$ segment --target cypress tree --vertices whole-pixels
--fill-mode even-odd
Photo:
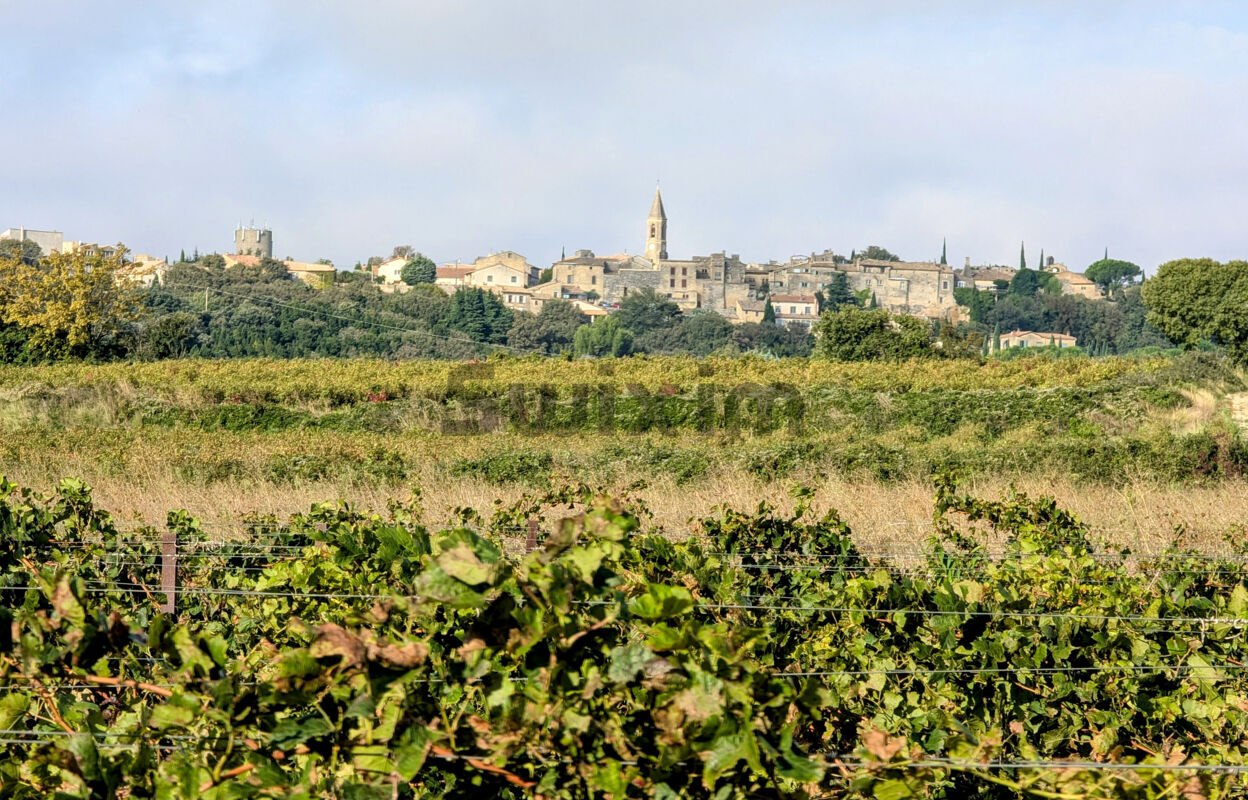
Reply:
[[[180,253],[179,263],[185,263],[186,261],[186,254],[184,249],[182,249]]]
[[[940,262],[941,265],[947,265],[947,239],[942,239],[942,250]]]
[[[999,323],[995,323],[993,331],[993,352],[999,351],[1001,347],[1000,340],[1000,328]]]
[[[765,304],[762,320],[764,324],[775,324],[775,312],[772,304],[769,298],[768,298]]]
[[[1020,261],[1019,270],[1026,269],[1025,247],[1025,243],[1020,245]]]
[[[879,307],[875,292],[872,292],[870,305],[869,308],[874,309]]]
[[[1040,258],[1039,269],[1044,269],[1046,265],[1045,264],[1044,249],[1043,251],[1043,247],[1040,252]]]

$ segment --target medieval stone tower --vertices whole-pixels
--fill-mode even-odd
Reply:
[[[235,233],[236,255],[255,255],[264,258],[272,258],[273,250],[272,231],[266,228],[244,227],[240,224]]]
[[[667,245],[667,220],[659,190],[656,186],[655,197],[647,221],[648,232],[645,253],[645,258],[655,264],[668,258]]]

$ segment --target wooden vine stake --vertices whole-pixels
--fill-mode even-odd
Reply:
[[[538,549],[538,522],[536,518],[530,517],[528,521],[528,537],[526,543],[526,552],[532,552]]]
[[[172,531],[168,531],[161,536],[161,584],[165,599],[161,606],[162,612],[169,614],[175,613],[176,603],[177,577],[177,534]]]

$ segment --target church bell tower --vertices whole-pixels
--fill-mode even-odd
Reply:
[[[656,186],[656,191],[647,222],[647,236],[645,252],[645,258],[655,264],[668,258],[667,245],[667,219],[659,190]]]

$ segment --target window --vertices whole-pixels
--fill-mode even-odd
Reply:
[[[948,289],[948,281],[942,281],[941,287],[944,291]]]
[[[687,268],[683,267],[681,269],[681,275],[683,276],[687,275]]]
[[[675,279],[673,278],[669,280],[669,288],[674,288],[675,286]]]
[[[796,314],[796,310],[794,305],[789,307],[789,312],[791,315]]]
[[[591,285],[596,285],[597,281],[597,276],[591,276]]]
[[[487,275],[487,283],[492,283],[494,277],[491,273],[491,275]]]
[[[655,237],[656,233],[656,229],[653,223],[650,227],[650,237]]]
[[[687,280],[682,278],[681,283],[681,288],[687,288]]]
[[[517,279],[515,275],[510,276],[510,282],[514,284],[515,282],[516,284]]]

